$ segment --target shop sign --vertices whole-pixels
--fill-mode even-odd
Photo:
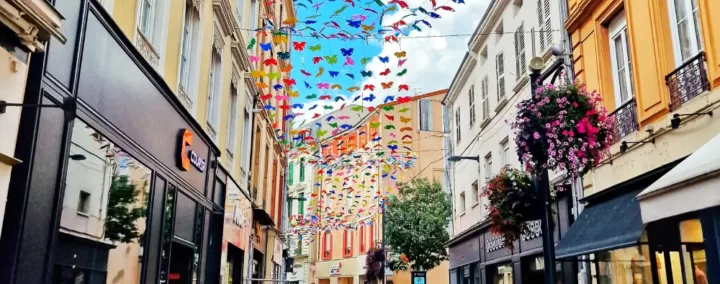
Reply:
[[[186,171],[190,170],[191,163],[195,168],[201,172],[204,172],[206,168],[206,159],[202,158],[194,151],[187,148],[192,145],[193,136],[191,131],[188,129],[181,129],[179,137],[179,148],[177,152],[178,160],[178,166],[181,170]]]
[[[238,204],[235,204],[233,211],[233,219],[232,217],[233,224],[237,225],[238,227],[243,228],[244,224],[246,224],[247,220],[244,215],[243,211],[240,208]]]
[[[426,284],[426,272],[424,271],[413,271],[411,275],[412,275],[412,279],[411,283],[414,284]]]
[[[522,241],[526,241],[534,239],[539,237],[542,236],[542,230],[541,221],[539,220],[535,220],[533,221],[529,221],[527,222],[528,228],[528,232],[524,234],[521,235],[521,239]]]
[[[330,266],[330,275],[338,275],[342,272],[340,271],[342,266],[341,263],[339,263]]]
[[[486,244],[485,249],[486,247],[486,252],[491,252],[499,250],[505,248],[505,238],[503,237],[495,237],[488,240],[486,240]]]

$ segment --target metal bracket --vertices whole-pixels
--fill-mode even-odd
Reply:
[[[65,117],[66,121],[74,119],[76,114],[76,110],[77,106],[76,99],[71,97],[65,97],[62,104],[58,105],[52,104],[31,104],[13,103],[9,103],[3,100],[0,100],[0,114],[6,113],[7,107],[28,107],[41,108],[45,107],[50,108],[59,108],[63,109],[65,113]]]

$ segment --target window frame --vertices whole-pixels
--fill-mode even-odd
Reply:
[[[479,204],[480,199],[479,196],[479,180],[477,180],[473,182],[471,186],[472,188],[473,198],[472,196],[473,207],[478,204]]]
[[[365,246],[366,248],[366,243],[365,226],[363,225],[359,225],[358,230],[359,240],[359,244],[360,254],[364,254],[366,253]]]
[[[222,88],[221,84],[222,80],[222,56],[216,52],[215,46],[211,50],[211,61],[208,91],[208,100],[206,110],[206,120],[208,125],[215,131],[217,131],[219,122],[219,108]]]
[[[353,256],[353,251],[354,247],[353,246],[354,238],[353,234],[349,229],[345,229],[343,232],[343,256],[344,258],[348,258]]]
[[[629,101],[634,97],[634,86],[632,80],[632,63],[629,49],[626,17],[623,10],[612,19],[608,26],[608,36],[610,55],[611,67],[613,82],[615,103],[617,108]],[[626,84],[625,88],[627,91],[627,98],[623,99],[622,94],[619,74],[621,66],[618,66],[617,57],[621,56],[625,66],[622,66],[625,72],[624,77]],[[621,46],[622,47],[621,54],[619,54],[615,43],[619,38]]]
[[[460,111],[460,107],[458,107],[455,112],[454,114],[455,116],[456,132],[455,136],[456,140],[456,144],[459,144],[461,140],[461,128],[460,126],[461,122]]]
[[[505,167],[509,165],[508,159],[508,155],[510,147],[509,144],[509,137],[505,137],[499,144],[500,144],[500,149],[501,167]]]
[[[459,202],[460,204],[459,209],[461,209],[459,213],[461,215],[465,213],[467,208],[466,207],[466,195],[465,191],[463,191],[459,193]]]
[[[687,57],[683,58],[681,41],[678,26],[679,24],[677,20],[677,8],[674,0],[668,0],[668,10],[671,29],[673,49],[674,56],[676,67],[680,66],[691,59],[700,52],[704,50],[702,39],[702,31],[701,23],[697,23],[695,17],[695,13],[699,11],[699,6],[696,0],[685,1],[685,11],[689,14],[685,15],[685,20],[688,21],[688,27],[692,29],[688,31],[690,48],[690,53]],[[696,6],[696,9],[691,8],[694,2]]]
[[[486,180],[490,178],[491,177],[493,173],[492,164],[492,153],[490,152],[486,154],[484,158],[484,176]]]
[[[227,132],[226,141],[226,150],[230,156],[231,160],[234,161],[235,159],[235,148],[237,133],[237,127],[238,107],[239,99],[238,88],[233,84],[231,84],[230,93],[230,102],[228,105]]]
[[[468,94],[469,112],[469,126],[470,128],[474,125],[476,118],[475,100],[474,95],[474,85],[473,83],[468,90]]]
[[[332,257],[332,240],[333,242],[332,236],[332,232],[326,230],[322,236],[323,237],[322,244],[322,259],[325,260],[330,260]]]

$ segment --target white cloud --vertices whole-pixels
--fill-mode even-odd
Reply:
[[[458,68],[467,49],[467,45],[470,38],[467,34],[473,33],[488,5],[491,0],[471,0],[464,4],[459,4],[449,1],[443,3],[438,1],[438,6],[446,5],[454,8],[455,12],[441,10],[435,11],[443,17],[439,19],[433,19],[417,11],[418,17],[410,17],[403,19],[407,24],[423,18],[431,23],[432,28],[428,28],[423,24],[418,24],[422,31],[413,30],[408,37],[403,39],[404,35],[399,36],[400,43],[384,43],[381,56],[390,56],[390,63],[381,63],[377,56],[365,69],[373,71],[374,76],[362,84],[372,84],[376,86],[375,95],[383,99],[386,95],[405,96],[425,93],[448,88]],[[395,82],[394,87],[386,91],[380,88],[380,82],[385,82],[385,78],[378,75],[386,68],[390,68],[392,74],[386,80]],[[399,12],[385,18],[383,24],[388,26],[396,22],[409,11],[404,9]],[[405,51],[407,55],[405,64],[401,67],[396,66],[398,61],[394,53],[401,50]],[[407,4],[411,7],[416,7],[421,4],[427,9],[432,6],[428,0],[409,0]],[[410,86],[409,92],[397,93],[397,86],[402,83]],[[404,68],[408,70],[407,74],[401,77],[394,76]],[[382,103],[381,99],[375,99],[377,104]]]

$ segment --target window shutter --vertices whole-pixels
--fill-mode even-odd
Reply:
[[[497,81],[498,86],[497,87],[497,92],[498,102],[501,101],[505,94],[505,90],[504,69],[504,55],[503,53],[499,53],[496,58]]]
[[[515,50],[516,56],[515,60],[516,74],[516,80],[520,80],[525,73],[526,60],[525,49],[524,28],[522,23],[516,31],[515,36]]]
[[[542,3],[547,1],[545,0],[538,0],[537,3],[538,26],[540,30],[539,36],[540,48],[541,51],[544,51],[546,47],[546,43],[544,33],[544,24],[545,22],[544,3]]]
[[[550,0],[544,0],[544,15],[545,19],[544,26],[541,22],[541,29],[542,27],[545,31],[544,36],[545,37],[546,47],[548,47],[552,46],[553,42],[553,35],[551,21]]]

